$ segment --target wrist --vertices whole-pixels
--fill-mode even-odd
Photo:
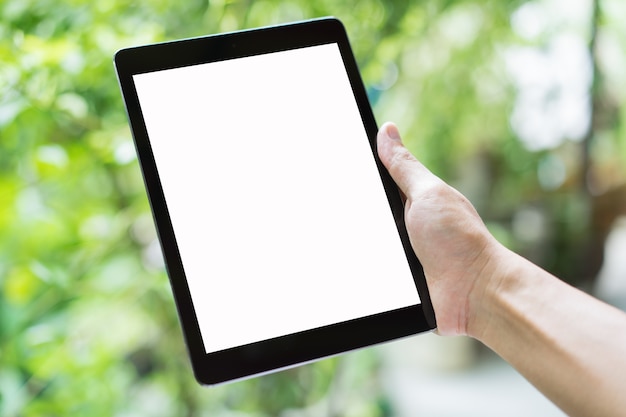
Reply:
[[[524,275],[521,271],[527,261],[505,247],[494,239],[484,250],[484,265],[480,274],[476,279],[468,300],[467,328],[467,335],[489,345],[489,334],[494,331],[494,327],[498,327],[497,322],[503,317],[507,295],[519,291],[522,284],[518,278]]]

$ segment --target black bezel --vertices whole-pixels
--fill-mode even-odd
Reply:
[[[290,24],[130,48],[118,51],[115,56],[115,65],[145,183],[174,296],[196,379],[202,384],[217,384],[296,365],[336,354],[434,329],[436,324],[422,268],[411,248],[404,224],[403,203],[397,187],[378,159],[376,145],[377,126],[343,25],[336,18],[325,18]],[[132,76],[137,74],[323,44],[337,43],[351,83],[352,88],[387,195],[422,304],[392,311],[208,354],[205,350],[159,177]]]

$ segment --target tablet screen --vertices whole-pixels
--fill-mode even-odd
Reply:
[[[337,43],[325,44],[132,75],[138,98],[205,349],[209,353],[419,304],[419,297]]]

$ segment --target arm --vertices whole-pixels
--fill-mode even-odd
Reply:
[[[544,394],[571,416],[616,416],[626,411],[626,314],[572,287],[504,247],[493,238],[468,200],[434,175],[415,159],[402,144],[396,126],[386,123],[378,134],[378,151],[382,161],[406,197],[405,218],[412,246],[423,265],[438,323],[438,333],[454,335],[465,334],[480,340],[509,362]]]

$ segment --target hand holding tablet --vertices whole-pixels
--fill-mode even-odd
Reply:
[[[435,328],[435,321],[422,269],[407,240],[400,193],[376,156],[375,143],[377,128],[344,29],[335,18],[125,49],[116,53],[115,64],[186,341],[197,380],[204,384],[215,384],[269,372]]]

